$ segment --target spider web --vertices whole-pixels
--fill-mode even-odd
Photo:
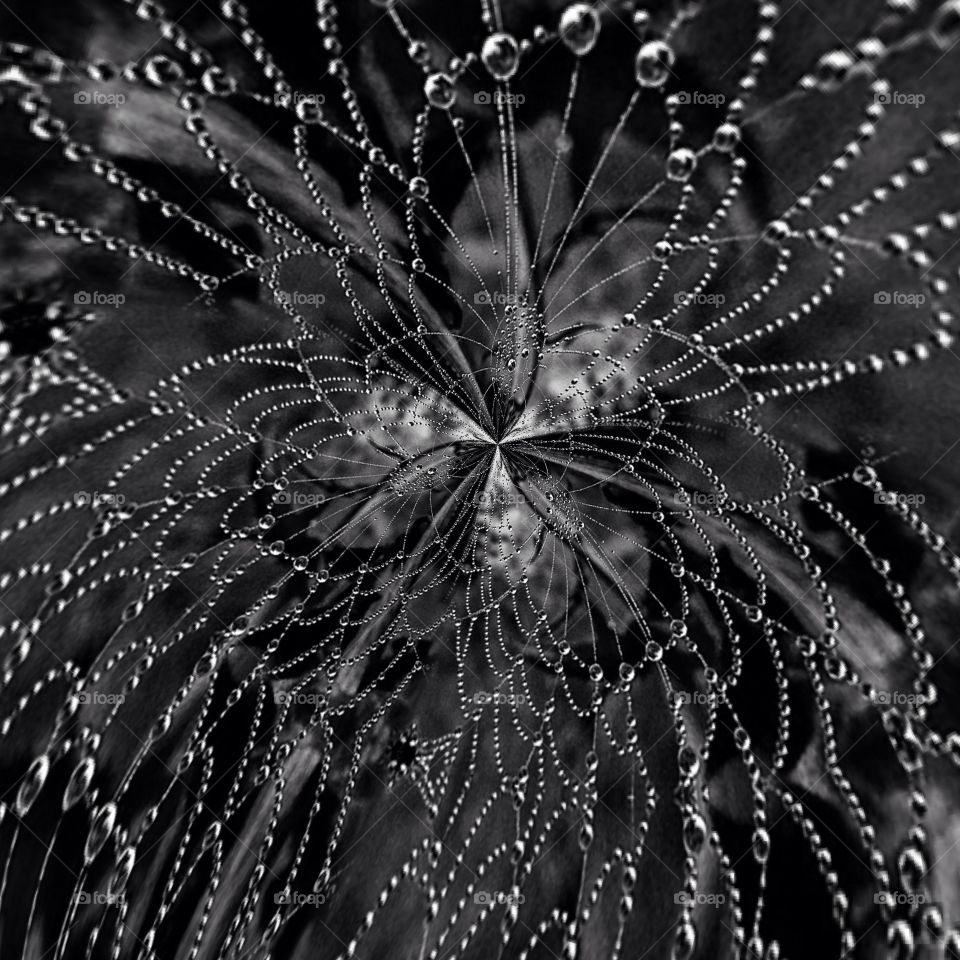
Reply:
[[[736,6],[745,33],[725,77],[679,90],[683,66],[723,32],[708,5],[572,5],[533,13],[491,0],[465,5],[469,43],[449,48],[428,4],[317,2],[310,41],[318,83],[289,77],[245,6],[174,16],[152,2],[113,4],[106,49],[75,57],[9,41],[1,48],[7,112],[82,183],[50,210],[34,180],[2,199],[3,220],[64,257],[89,290],[16,303],[4,321],[3,736],[9,750],[0,889],[4,950],[34,957],[301,957],[471,957],[782,956],[797,939],[792,871],[805,876],[804,923],[824,923],[835,956],[874,956],[884,939],[907,957],[918,943],[960,957],[960,939],[938,894],[927,816],[960,738],[938,707],[936,671],[949,654],[941,612],[960,579],[960,560],[930,518],[890,442],[849,450],[850,436],[816,399],[952,358],[956,212],[945,204],[960,134],[947,94],[916,111],[917,76],[948,76],[958,5],[865,4],[848,39],[829,38],[800,66],[775,56],[788,13],[773,2]],[[792,137],[769,119],[798,116],[816,173],[789,154],[763,198],[754,190],[764,144]],[[186,257],[173,241],[186,236],[202,253]]]

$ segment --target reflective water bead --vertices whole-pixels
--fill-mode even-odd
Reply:
[[[65,788],[61,806],[64,811],[68,810],[85,796],[91,784],[95,770],[95,762],[93,758],[88,756],[81,760],[74,769]]]
[[[29,811],[43,787],[50,769],[50,761],[48,756],[44,754],[36,758],[29,767],[20,785],[14,806],[17,816],[24,817]]]
[[[666,83],[675,62],[675,54],[672,48],[662,40],[652,40],[642,45],[635,58],[635,73],[637,81],[642,87],[651,88],[660,88]]]
[[[454,83],[450,76],[440,71],[429,76],[425,81],[424,92],[429,104],[438,109],[447,110],[451,108],[456,98],[456,92]]]
[[[740,142],[741,136],[741,130],[736,124],[725,122],[718,127],[715,132],[712,141],[712,145],[718,152],[725,153],[732,153]]]
[[[113,831],[116,820],[117,809],[114,803],[106,803],[95,813],[91,822],[84,850],[84,862],[89,865],[97,856],[103,848]]]
[[[692,856],[697,855],[702,848],[707,836],[707,823],[699,813],[693,813],[684,820],[683,827],[683,841],[687,853]]]
[[[754,856],[758,863],[763,863],[767,860],[770,850],[770,836],[766,829],[760,828],[753,832],[752,847]]]
[[[561,40],[576,56],[582,56],[590,52],[596,44],[600,25],[599,17],[596,11],[590,3],[578,2],[570,5],[563,12],[560,19],[558,32]]]
[[[935,43],[942,49],[949,49],[960,37],[960,0],[948,0],[939,6],[933,17],[931,32]]]
[[[480,54],[481,60],[488,71],[495,80],[500,81],[510,80],[516,73],[519,62],[519,50],[517,42],[512,35],[501,32],[497,32],[490,35],[484,40]]]
[[[689,180],[697,166],[697,154],[689,148],[678,148],[670,153],[667,158],[666,167],[667,177],[673,181],[682,182]]]

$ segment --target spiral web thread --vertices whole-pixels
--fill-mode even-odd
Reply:
[[[706,14],[696,6],[620,17],[576,3],[528,36],[512,36],[497,2],[482,3],[483,45],[445,63],[422,21],[403,5],[373,4],[368,29],[398,40],[424,84],[401,161],[368,120],[332,2],[317,2],[318,45],[340,102],[292,87],[239,3],[223,2],[218,16],[249,56],[241,80],[152,2],[115,5],[156,31],[155,49],[132,62],[74,61],[6,43],[4,81],[31,134],[91,178],[221,249],[237,266],[223,277],[98,226],[4,196],[3,220],[136,264],[121,289],[169,274],[200,323],[232,324],[219,299],[237,277],[255,277],[262,290],[259,336],[190,360],[131,390],[99,363],[99,337],[141,305],[134,290],[118,312],[46,303],[50,345],[37,359],[21,356],[9,328],[4,388],[3,738],[31,748],[3,809],[1,908],[29,891],[23,916],[4,925],[33,956],[296,957],[322,941],[325,956],[381,956],[399,928],[415,930],[414,956],[636,956],[654,889],[668,898],[656,936],[674,955],[781,956],[763,901],[778,828],[799,834],[832,910],[838,956],[853,953],[867,904],[879,903],[884,937],[906,957],[922,937],[944,957],[960,957],[960,937],[928,894],[926,769],[941,756],[960,762],[960,735],[930,725],[935,663],[920,608],[845,504],[871,502],[924,549],[944,586],[960,585],[960,560],[917,510],[883,483],[883,454],[834,477],[811,477],[800,446],[779,438],[771,406],[934,360],[954,345],[946,260],[959,224],[952,210],[871,239],[870,216],[956,156],[957,118],[939,118],[922,149],[878,182],[857,178],[858,161],[876,149],[892,88],[886,65],[913,48],[938,58],[953,44],[958,4],[946,3],[920,25],[910,3],[879,6],[855,50],[829,49],[765,113],[855,87],[860,116],[826,170],[775,217],[742,230],[748,134],[782,11],[774,2],[755,5],[753,42],[737,65],[737,93],[716,110],[705,139],[670,86],[677,48]],[[110,91],[150,91],[266,237],[263,254],[195,215],[75,132],[70,94],[87,79]],[[604,31],[633,30],[635,79],[556,232],[546,226],[567,172],[569,129]],[[892,346],[811,357],[807,329],[847,284],[883,269],[926,294],[926,305],[898,321]],[[666,118],[666,167],[650,188],[583,240],[577,229],[619,140],[639,117]],[[566,57],[540,219],[528,218],[518,77],[547,49]],[[284,178],[310,200],[291,213],[273,183],[249,178],[229,125],[236,102],[274,112],[289,122]],[[845,768],[847,714],[866,715],[882,736],[903,802],[895,840],[879,836],[863,773]],[[879,596],[894,614],[880,636],[911,664],[908,694],[879,690],[850,623]],[[463,238],[436,195],[426,145],[439,128],[467,173]],[[714,823],[716,793],[735,783],[748,800],[746,853]],[[762,659],[775,729],[753,730],[742,716],[743,688]],[[814,516],[858,566],[862,595],[832,578]],[[481,77],[493,149],[479,150],[461,110]],[[708,299],[746,250],[760,265],[736,298]],[[851,828],[847,840],[820,828],[808,797],[829,797]],[[322,170],[336,144],[358,160],[348,189]],[[804,343],[803,358],[767,363],[765,345],[789,336]],[[841,846],[862,862],[854,895],[833,865]],[[668,211],[648,244],[634,222],[653,206]],[[726,787],[707,783],[714,755],[733,757]],[[813,732],[797,731],[798,702],[812,704]],[[788,777],[803,751],[813,786]],[[624,258],[609,271],[588,269],[613,249]],[[632,299],[595,310],[608,286]],[[78,476],[98,478],[97,493],[76,494]]]

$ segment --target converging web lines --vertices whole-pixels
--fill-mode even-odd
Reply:
[[[952,98],[960,5],[866,1],[852,14],[825,5],[541,2],[324,1],[279,17],[259,4],[90,3],[48,25],[44,3],[30,44],[0,40],[0,106],[18,164],[1,159],[0,238],[13,255],[4,277],[39,276],[38,290],[0,299],[0,358],[5,395],[0,535],[0,731],[6,759],[0,803],[0,950],[13,956],[185,959],[418,956],[748,958],[960,956],[960,919],[950,876],[948,765],[960,763],[960,734],[952,714],[950,612],[960,572],[936,466],[948,470],[956,305],[958,204],[950,194],[960,135]],[[919,426],[908,409],[934,399]]]

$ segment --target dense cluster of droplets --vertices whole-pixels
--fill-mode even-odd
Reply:
[[[837,956],[855,956],[859,910],[834,863],[840,843],[814,814],[809,796],[832,798],[870,875],[866,903],[880,905],[888,943],[904,957],[925,937],[944,958],[960,958],[960,925],[929,897],[926,766],[943,755],[960,764],[960,734],[928,723],[937,694],[923,620],[893,568],[835,492],[881,505],[935,560],[946,583],[960,586],[960,559],[916,509],[884,484],[881,452],[838,476],[817,479],[765,412],[778,403],[931,361],[954,344],[951,277],[937,266],[960,224],[951,210],[876,240],[858,239],[856,227],[939,164],[955,162],[960,125],[931,128],[926,147],[861,195],[835,187],[873,147],[892,96],[886,61],[909,44],[946,52],[958,34],[959,5],[945,2],[924,27],[904,27],[915,5],[889,2],[855,48],[828,50],[780,99],[785,104],[861,82],[861,118],[821,175],[773,218],[742,227],[752,97],[764,81],[781,8],[761,1],[734,95],[719,104],[702,139],[673,80],[684,38],[706,13],[687,0],[668,15],[631,4],[614,19],[601,3],[572,2],[526,36],[511,33],[496,0],[481,0],[482,40],[451,60],[404,5],[381,0],[373,30],[397,38],[423,84],[402,151],[378,142],[339,33],[337,4],[316,0],[318,49],[343,102],[334,105],[293,86],[236,0],[220,3],[220,14],[267,84],[251,91],[155,2],[127,2],[171,49],[125,63],[71,62],[8,44],[5,80],[32,136],[96,180],[215,246],[237,264],[229,277],[91,223],[3,196],[1,219],[192,285],[195,323],[232,327],[223,287],[245,275],[261,287],[256,333],[129,383],[96,353],[125,312],[52,303],[29,314],[44,350],[29,356],[19,327],[4,326],[3,651],[0,737],[32,748],[1,811],[2,908],[20,869],[34,886],[22,933],[56,960],[76,956],[291,957],[323,937],[325,957],[383,956],[402,917],[416,915],[417,956],[507,956],[618,957],[650,935],[645,904],[662,894],[673,960],[723,954],[788,960],[763,912],[769,867],[786,824],[803,839],[832,909]],[[110,90],[147,90],[167,103],[196,151],[268,240],[260,253],[192,213],[72,126],[61,90],[78,73]],[[565,58],[542,225],[566,165],[563,145],[605,31],[631,31],[633,82],[556,239],[523,221],[519,82],[547,51]],[[860,258],[903,271],[927,297],[887,347],[822,356],[803,331],[862,267]],[[862,559],[865,602],[880,595],[896,614],[889,633],[913,664],[911,686],[895,701],[846,645],[854,603],[848,583],[832,583],[810,516]],[[568,258],[605,161],[637,118],[665,116],[668,142],[654,186]],[[904,796],[893,853],[844,762],[842,711],[866,712],[881,725]],[[244,173],[224,108],[242,97],[291,121],[285,176],[308,196],[307,208],[287,208],[281,191]],[[466,204],[477,229],[470,238],[446,216],[426,145],[439,127],[469,174]],[[774,733],[742,715],[759,656],[772,683]],[[718,817],[725,789],[745,800],[748,858],[730,850]],[[716,296],[731,249],[757,257],[751,285],[737,297]],[[318,143],[343,145],[357,161],[349,192],[326,175]],[[626,277],[631,299],[598,309],[590,294]],[[629,224],[654,204],[664,221],[647,244]],[[804,349],[774,363],[764,346],[794,332]],[[468,135],[479,111],[494,143],[487,151]],[[802,752],[818,789],[789,778]],[[399,198],[389,211],[377,192],[385,181]],[[796,722],[810,703],[814,733]],[[478,74],[495,93],[476,99]]]

